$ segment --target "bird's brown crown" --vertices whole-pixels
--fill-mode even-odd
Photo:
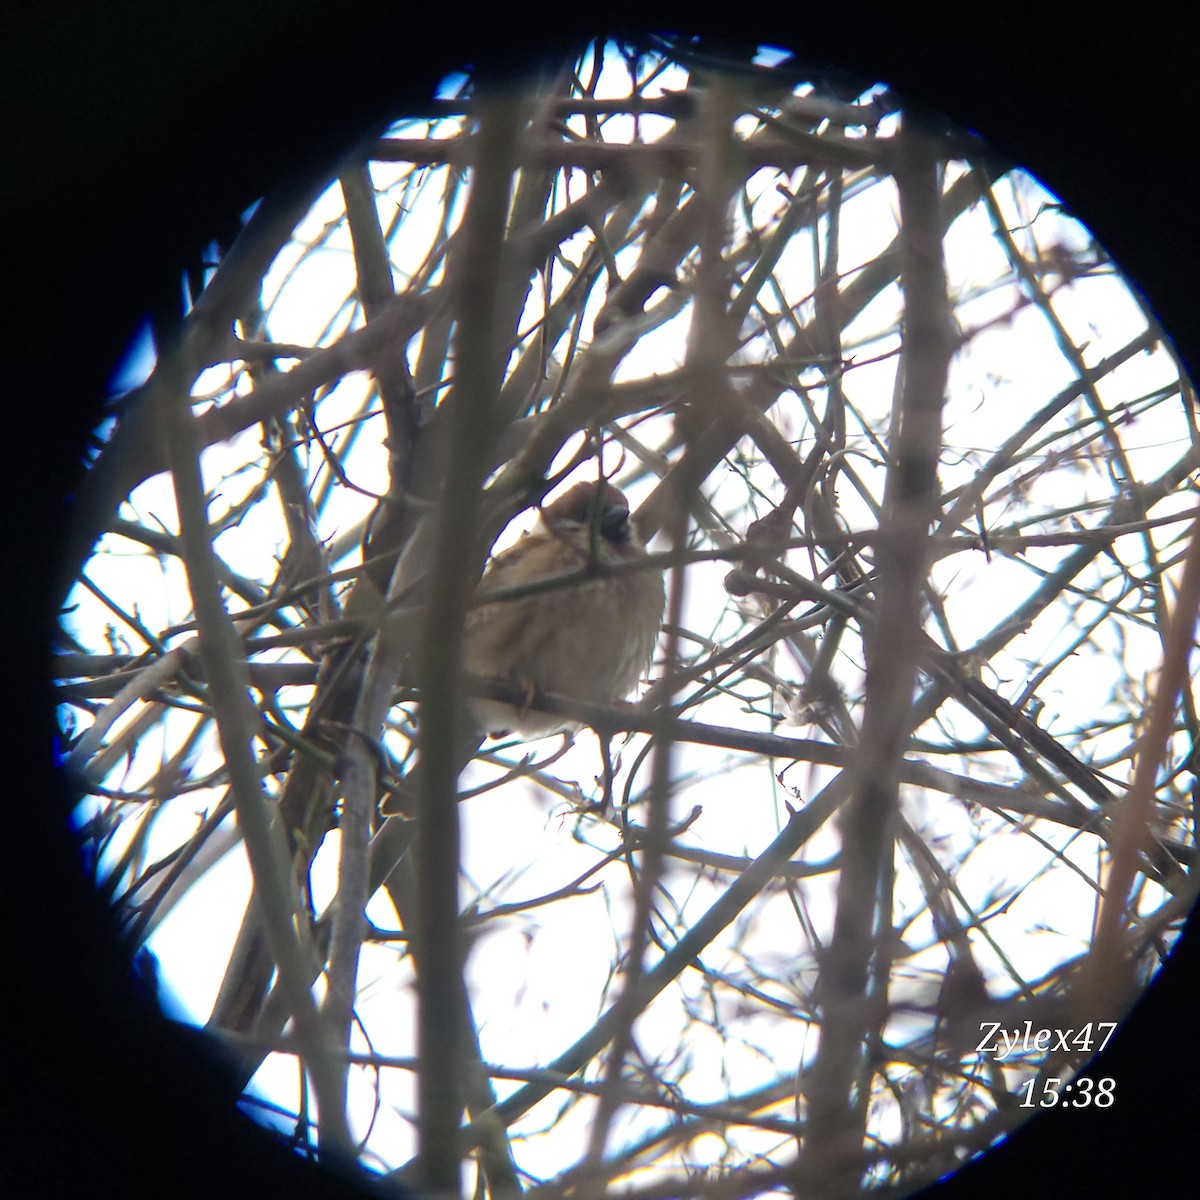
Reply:
[[[631,533],[629,506],[623,494],[606,481],[589,480],[576,484],[560,497],[544,508],[542,514],[543,520],[551,529],[568,525],[586,529],[595,523],[600,535],[609,541],[620,545],[629,541]]]

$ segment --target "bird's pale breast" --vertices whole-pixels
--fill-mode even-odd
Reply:
[[[474,674],[508,680],[527,688],[601,703],[627,697],[650,662],[661,622],[664,596],[663,578],[659,571],[645,570],[598,577],[509,600],[484,604],[469,613],[463,666]],[[508,588],[580,568],[587,560],[563,540],[530,535],[495,559],[482,581],[486,589]],[[488,730],[519,730],[529,735],[553,732],[567,725],[561,718],[484,700],[475,707]],[[612,561],[641,557],[640,548],[619,556],[614,552],[601,556]]]

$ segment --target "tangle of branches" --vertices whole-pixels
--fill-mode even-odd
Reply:
[[[1167,954],[1194,898],[1197,715],[1188,665],[1194,643],[1199,447],[1195,395],[1154,322],[1087,232],[1031,179],[976,140],[911,112],[882,86],[849,86],[781,55],[651,38],[596,45],[519,87],[465,76],[342,161],[262,198],[177,312],[156,313],[142,381],[112,402],[81,499],[75,575],[55,659],[86,858],[132,946],[154,954],[186,1009],[239,1057],[248,1105],[300,1145],[442,1193],[458,1192],[465,1162],[476,1194],[845,1195],[936,1180],[1030,1114],[1037,1087],[1082,1068]],[[623,488],[669,579],[670,617],[637,702],[611,705],[538,697],[583,725],[578,735],[472,744],[422,714],[460,709],[470,688],[430,613],[468,606],[482,566],[562,481],[602,474]],[[1070,1036],[1011,1046],[985,1034],[1025,1025]]]

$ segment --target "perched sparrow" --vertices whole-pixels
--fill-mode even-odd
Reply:
[[[644,558],[646,550],[632,522],[626,498],[610,484],[581,482],[542,510],[537,527],[491,560],[480,583],[483,590],[509,589],[592,566],[596,577],[481,605],[469,611],[465,632],[464,668],[473,674],[512,682],[531,693],[550,692],[593,702],[624,700],[650,662],[662,618],[665,594],[662,572],[650,569],[606,575],[604,568]],[[479,698],[472,706],[481,727],[495,735],[516,731],[528,736],[540,736],[575,726],[560,716]]]

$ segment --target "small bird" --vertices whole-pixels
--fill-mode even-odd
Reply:
[[[607,575],[606,568],[643,559],[647,553],[622,493],[606,482],[588,481],[577,484],[542,510],[536,527],[490,561],[480,582],[483,591],[518,589],[514,598],[483,603],[469,611],[464,636],[464,667],[469,673],[517,684],[533,698],[542,691],[584,700],[605,703],[625,699],[649,664],[662,621],[665,593],[662,571],[649,568]],[[494,736],[515,732],[534,738],[578,726],[560,716],[487,699],[475,699],[471,707],[481,727]],[[521,585],[585,570],[592,572],[588,578],[521,595]]]

